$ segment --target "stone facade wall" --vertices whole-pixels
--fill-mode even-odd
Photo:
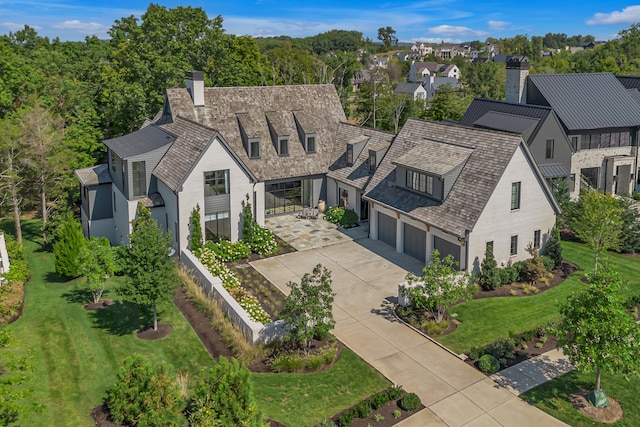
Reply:
[[[625,147],[614,147],[598,149],[590,149],[580,150],[572,156],[571,163],[571,174],[575,174],[575,187],[573,190],[570,188],[572,198],[577,198],[579,194],[581,182],[580,181],[580,173],[581,169],[586,168],[601,167],[599,180],[600,184],[599,190],[603,189],[605,174],[606,171],[604,161],[605,157],[616,156],[629,156],[633,157],[635,153],[634,147],[627,146]],[[632,193],[634,189],[633,179],[630,186],[629,193]],[[630,173],[636,173],[633,169]]]

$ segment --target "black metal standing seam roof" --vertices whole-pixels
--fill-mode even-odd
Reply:
[[[487,113],[492,111],[501,113],[510,114],[516,116],[522,116],[539,119],[541,124],[552,111],[551,107],[515,103],[477,98],[475,98],[461,119],[460,124],[467,126],[473,126],[475,122]]]
[[[640,125],[640,105],[612,73],[584,73],[582,74],[547,74],[529,75],[528,84],[534,85],[556,113],[564,125],[569,131],[635,127]]]
[[[616,76],[616,77],[625,88],[630,89],[640,89],[640,77],[638,76]]]
[[[155,126],[146,126],[136,131],[123,136],[103,141],[104,144],[113,151],[121,158],[127,158],[149,152],[174,142],[176,137]]]
[[[367,187],[366,198],[406,213],[410,217],[433,226],[454,235],[463,236],[466,230],[472,230],[516,150],[522,141],[522,136],[516,134],[427,121],[416,119],[409,119],[395,139]],[[396,175],[395,161],[415,147],[421,144],[426,138],[473,149],[470,155],[446,199],[441,202],[395,185]]]
[[[490,111],[474,122],[474,126],[522,134],[525,140],[528,141],[530,136],[540,123],[540,119],[514,115],[492,111]]]

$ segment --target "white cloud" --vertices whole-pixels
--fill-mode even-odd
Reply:
[[[608,13],[595,13],[593,17],[586,22],[587,25],[614,24],[631,24],[640,21],[640,5],[633,5],[625,8],[621,11],[615,11]]]
[[[19,31],[24,29],[25,25],[28,25],[36,30],[38,30],[42,28],[39,26],[34,25],[24,24],[13,22],[0,22],[0,27],[4,27],[13,32],[14,31]]]
[[[87,33],[101,33],[106,31],[109,27],[105,26],[105,25],[93,22],[82,22],[79,20],[68,20],[61,23],[51,25],[55,28],[75,30],[80,32]]]
[[[489,33],[482,31],[474,30],[467,27],[460,26],[440,25],[440,26],[429,28],[428,31],[432,33],[438,34],[449,37],[476,37],[485,36]]]
[[[488,20],[488,25],[491,30],[495,30],[497,31],[506,29],[510,24],[510,22],[494,20],[490,20],[489,22]]]

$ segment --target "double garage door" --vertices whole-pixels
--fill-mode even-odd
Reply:
[[[423,262],[425,261],[426,255],[426,231],[405,223],[403,226],[403,231],[404,243],[403,252]],[[396,247],[397,229],[397,219],[377,211],[378,219],[378,239],[383,242],[393,247]],[[460,263],[461,250],[460,246],[438,237],[434,235],[434,249],[438,250],[441,258],[452,255],[456,262]]]

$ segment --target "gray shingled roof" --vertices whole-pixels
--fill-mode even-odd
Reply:
[[[391,144],[395,134],[346,123],[340,123],[337,132],[334,144],[333,152],[327,176],[342,182],[348,183],[361,190],[365,188],[370,179],[368,156],[369,156],[369,149],[380,149]],[[362,138],[369,138],[359,156],[355,159],[352,166],[347,166],[346,161],[346,145]]]
[[[583,73],[581,74],[547,74],[529,75],[527,84],[535,86],[558,116],[568,131],[633,127],[640,126],[640,106],[613,74],[609,73]],[[532,90],[528,87],[527,94]]]
[[[309,85],[252,87],[205,88],[205,107],[194,107],[192,100],[185,88],[173,88],[167,90],[167,102],[173,118],[180,116],[218,131],[238,157],[258,179],[262,181],[304,176],[325,174],[329,165],[336,131],[340,122],[346,119],[334,85]],[[252,121],[255,132],[260,139],[260,159],[249,159],[241,137],[237,113],[248,113]],[[289,156],[279,156],[273,144],[266,115],[270,111],[276,112],[269,115],[280,117],[281,122],[278,126],[289,133]],[[316,153],[307,154],[295,124],[294,113],[305,117],[304,127],[312,128],[316,136]],[[165,117],[163,121],[172,119]]]
[[[473,151],[473,148],[458,146],[431,140],[426,138],[417,145],[398,158],[394,163],[440,176],[443,176],[467,160]]]
[[[413,119],[409,119],[396,138],[368,186],[365,197],[406,213],[410,217],[455,235],[463,236],[466,230],[472,230],[496,186],[505,169],[522,140],[520,135],[509,133]],[[425,144],[425,138],[467,148],[472,151],[459,176],[443,203],[395,185],[396,175],[396,168],[393,162],[416,147]]]
[[[172,143],[176,138],[155,126],[148,125],[134,132],[116,138],[105,140],[104,144],[122,158],[127,158],[149,152]]]
[[[75,170],[74,172],[80,182],[84,186],[92,186],[102,184],[108,184],[112,182],[112,180],[108,168],[108,164],[101,164],[96,166],[80,169]]]
[[[396,88],[394,89],[394,93],[399,94],[409,94],[413,95],[416,91],[416,90],[423,85],[419,83],[402,82],[397,84]]]

